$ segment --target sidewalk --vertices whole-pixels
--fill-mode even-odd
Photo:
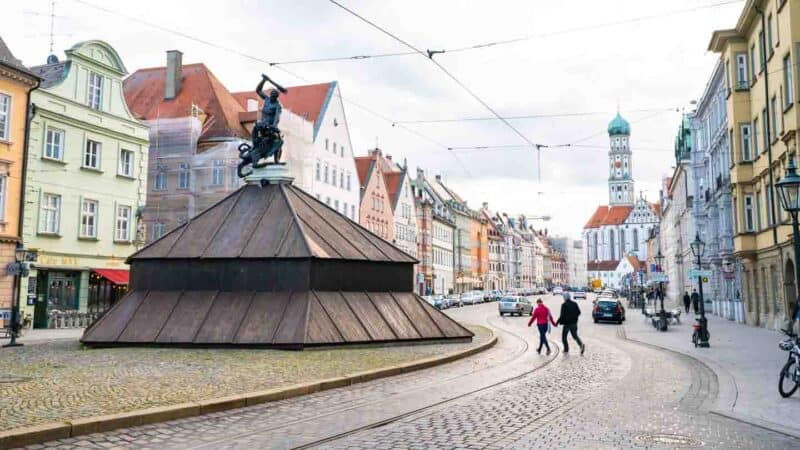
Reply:
[[[28,345],[48,342],[60,340],[77,340],[82,336],[84,329],[82,328],[66,328],[64,329],[30,329],[24,330],[22,337],[17,339],[17,342]],[[7,338],[0,338],[0,346],[7,344],[10,340]]]
[[[743,325],[712,315],[707,316],[710,335],[710,348],[695,348],[691,342],[692,326],[695,316],[691,313],[682,317],[682,324],[671,325],[668,332],[659,332],[641,314],[639,310],[629,309],[625,327],[627,338],[682,353],[698,359],[707,365],[717,374],[719,385],[719,397],[714,412],[732,418],[800,437],[800,394],[784,400],[777,391],[779,373],[786,361],[788,353],[778,349],[778,342],[784,338],[783,333]]]

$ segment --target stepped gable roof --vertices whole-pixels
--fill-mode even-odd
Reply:
[[[191,116],[193,105],[197,105],[207,116],[201,135],[200,140],[223,137],[250,139],[250,134],[243,126],[239,116],[245,110],[209,69],[203,63],[183,64],[181,87],[176,97],[168,100],[164,98],[166,67],[139,69],[124,80],[124,94],[129,108],[135,117],[145,120],[154,120],[158,118],[178,118]]]
[[[633,209],[633,206],[613,206],[609,207],[604,205],[597,208],[595,212],[584,227],[584,229],[591,228],[597,228],[606,225],[619,225],[625,222]]]
[[[359,156],[354,158],[355,163],[359,180],[360,187],[364,187],[368,184],[369,178],[372,172],[375,161],[375,157],[372,155],[368,155],[366,156]]]
[[[605,261],[589,261],[587,264],[587,271],[612,271],[616,270],[616,269],[619,264],[619,260],[609,260]]]
[[[292,258],[341,259],[361,261],[416,263],[415,259],[295,186],[282,184],[262,186],[247,184],[210,208],[129,257],[129,262],[146,259],[259,259]]]
[[[320,122],[325,113],[330,98],[333,94],[337,83],[334,81],[324,83],[307,85],[302,85],[287,87],[288,92],[279,96],[279,100],[283,108],[287,109],[313,123],[314,123],[314,138],[316,139],[317,132],[319,128]],[[247,109],[247,100],[254,100],[258,102],[259,111],[263,105],[263,100],[254,91],[235,92],[232,95],[243,109]]]

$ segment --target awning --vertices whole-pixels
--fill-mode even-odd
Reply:
[[[92,273],[93,272],[101,276],[111,282],[115,284],[122,285],[127,285],[129,282],[129,271],[124,269],[92,269]]]

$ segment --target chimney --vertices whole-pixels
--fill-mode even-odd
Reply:
[[[169,100],[174,99],[180,93],[182,77],[182,52],[175,50],[167,51],[167,61],[164,100]]]
[[[436,177],[435,178],[437,182],[441,182],[441,176],[442,175],[438,174],[434,176]]]
[[[389,154],[387,154],[386,157],[389,161],[392,161],[392,156]]]
[[[482,205],[482,207],[484,210],[488,210],[488,202],[483,202]]]

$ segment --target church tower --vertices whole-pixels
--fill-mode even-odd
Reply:
[[[630,125],[618,112],[616,116],[609,124],[608,131],[610,141],[609,162],[609,206],[631,205],[635,203],[634,182],[632,176],[632,156],[629,144]]]

